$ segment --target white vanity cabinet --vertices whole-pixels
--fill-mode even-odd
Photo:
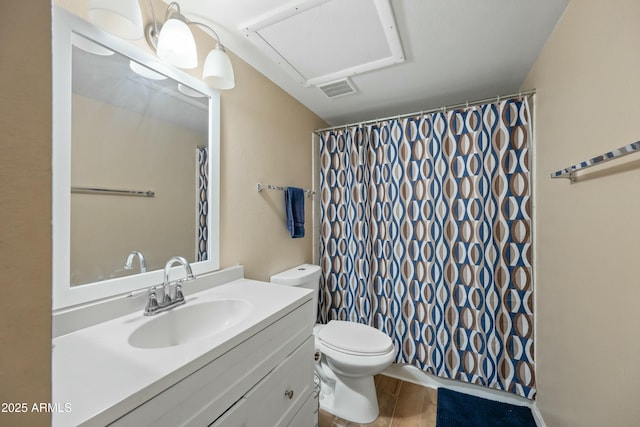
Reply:
[[[284,315],[209,363],[112,423],[113,426],[165,426],[266,427],[275,426],[309,427],[316,425],[313,391],[313,361],[314,348],[311,321],[313,310],[311,300]]]
[[[313,339],[309,338],[244,396],[231,408],[213,423],[211,427],[224,427],[228,426],[247,427],[279,426],[306,427],[315,425],[313,405],[305,405],[306,401],[315,402],[312,393],[312,385],[309,381],[309,371],[313,372],[313,356],[314,350]]]

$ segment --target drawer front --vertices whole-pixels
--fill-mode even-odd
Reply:
[[[314,363],[313,357],[314,353],[314,344],[313,337],[309,337],[298,349],[291,354],[277,367],[245,396],[249,408],[249,427],[280,426],[287,426],[312,394]]]
[[[309,338],[261,381],[248,393],[212,424],[208,427],[275,427],[279,426],[298,427],[308,427],[315,426],[314,415],[314,400],[312,394],[313,358],[314,349],[313,339]]]
[[[287,427],[318,427],[318,400],[315,398],[313,392],[307,399],[300,410],[296,413],[294,417],[289,423]]]
[[[245,405],[246,403],[246,398],[243,397],[233,406],[212,424],[208,427],[247,427],[248,419],[247,409]]]

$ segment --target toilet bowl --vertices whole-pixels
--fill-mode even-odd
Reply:
[[[320,363],[315,366],[321,380],[321,390],[320,407],[326,411],[346,420],[358,423],[371,423],[379,416],[379,410],[373,376],[381,372],[391,364],[395,357],[395,349],[391,340],[387,335],[369,326],[353,322],[331,320],[327,325],[315,325],[314,331],[316,350],[321,353]]]
[[[315,370],[321,382],[320,401],[321,409],[346,420],[357,423],[371,423],[379,416],[379,410],[373,377],[391,364],[395,357],[396,352],[392,340],[382,332],[370,326],[354,322],[332,320],[325,325],[318,324],[314,326],[313,331],[317,357]],[[314,290],[314,305],[317,310],[317,301],[320,272],[320,266],[305,264],[271,276],[271,283],[309,288]]]

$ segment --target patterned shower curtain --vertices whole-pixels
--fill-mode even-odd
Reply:
[[[531,399],[535,397],[533,316],[532,243],[530,153],[530,116],[527,98],[508,100],[464,109],[428,114],[323,132],[320,136],[321,264],[323,275],[320,303],[320,321],[336,319],[365,323],[379,329],[392,338],[398,351],[396,362],[412,364],[431,374],[512,392]]]
[[[196,150],[196,200],[197,204],[196,245],[196,261],[204,261],[208,260],[208,150],[206,146],[199,146]]]

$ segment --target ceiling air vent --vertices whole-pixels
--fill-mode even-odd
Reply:
[[[348,78],[343,79],[316,86],[322,90],[327,97],[332,98],[352,94],[357,92],[356,89]]]

